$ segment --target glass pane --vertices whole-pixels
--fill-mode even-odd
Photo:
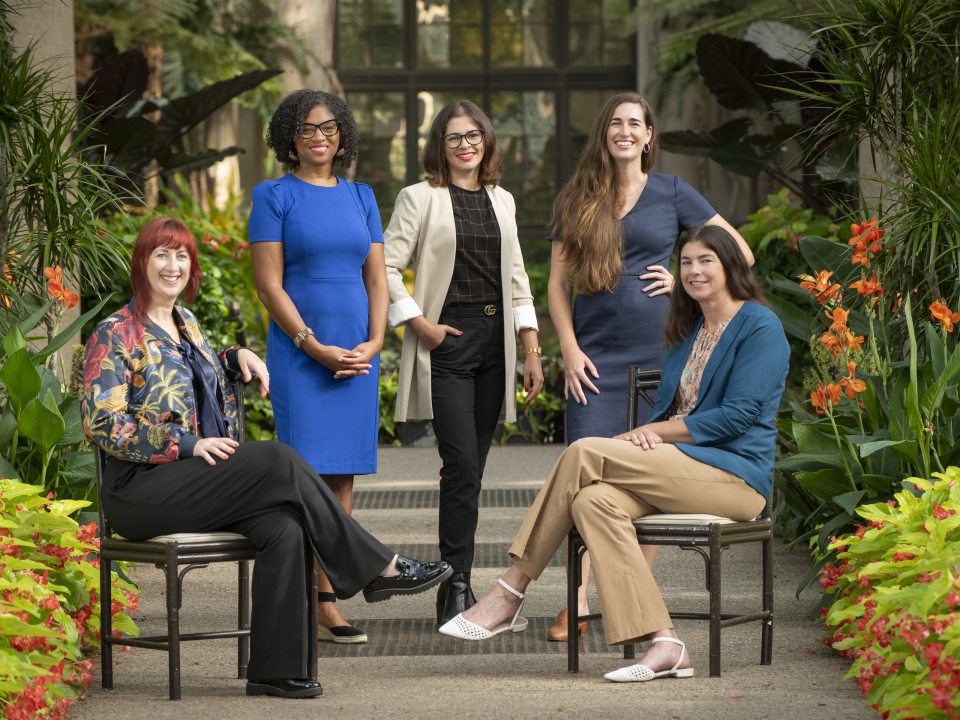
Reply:
[[[570,8],[569,43],[570,64],[574,66],[616,66],[633,65],[633,44],[629,30],[632,24],[629,20],[632,3],[628,0],[572,0]]]
[[[368,183],[374,188],[384,225],[389,218],[392,206],[399,191],[406,183],[406,159],[405,146],[406,128],[404,114],[404,95],[399,92],[350,92],[347,97],[358,126],[360,145],[355,180]]]
[[[554,3],[546,0],[495,0],[491,4],[491,64],[495,66],[526,67],[553,66],[555,54],[555,28]]]
[[[482,9],[479,3],[417,0],[418,46],[418,62],[420,67],[480,67],[483,62]]]
[[[546,91],[492,93],[491,99],[493,123],[504,154],[503,186],[514,194],[517,205],[517,221],[519,225],[533,225],[545,228],[549,218],[556,187],[556,138],[555,93]]]
[[[339,0],[337,4],[337,66],[344,68],[387,67],[403,67],[403,0]]]

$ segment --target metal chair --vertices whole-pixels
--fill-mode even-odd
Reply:
[[[677,514],[655,514],[634,520],[638,542],[650,545],[671,545],[696,552],[704,559],[706,572],[705,583],[709,596],[709,612],[671,612],[671,619],[709,619],[709,675],[718,678],[721,673],[721,629],[753,621],[761,622],[761,642],[760,663],[768,666],[772,661],[773,601],[773,540],[772,523],[769,504],[758,519],[742,522],[711,515]],[[747,542],[761,542],[762,586],[760,611],[740,615],[724,614],[721,609],[722,591],[722,551],[726,547]],[[600,612],[579,617],[577,595],[581,580],[581,558],[587,548],[575,526],[568,535],[567,568],[568,637],[567,647],[569,672],[579,672],[579,622],[601,618]],[[642,370],[632,365],[629,370],[628,425],[633,428],[636,424],[638,401],[640,397],[652,407],[653,401],[649,393],[659,386],[660,370]],[[624,645],[624,658],[635,658],[635,646]]]
[[[162,650],[168,652],[169,700],[181,700],[181,676],[180,643],[186,641],[231,638],[238,638],[237,678],[246,678],[250,632],[250,577],[249,562],[255,558],[255,549],[243,535],[229,532],[169,534],[142,541],[130,541],[114,534],[104,514],[100,496],[104,454],[96,447],[96,476],[100,524],[100,570],[101,664],[102,687],[113,689],[113,665],[112,646],[117,645]],[[165,635],[133,637],[113,637],[111,605],[111,561],[142,562],[152,563],[165,574],[167,630]],[[238,562],[238,620],[236,629],[187,633],[180,633],[180,611],[182,604],[184,577],[191,571],[216,562]],[[317,657],[316,578],[314,558],[307,552],[303,566],[307,579],[307,630],[310,634],[308,665],[312,679],[316,679]],[[244,423],[242,408],[243,383],[234,383],[240,405],[238,436],[243,437]]]

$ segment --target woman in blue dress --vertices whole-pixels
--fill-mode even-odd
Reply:
[[[583,437],[613,437],[629,430],[626,414],[628,367],[634,363],[649,369],[661,369],[664,355],[664,331],[673,277],[669,270],[670,257],[680,232],[702,224],[723,226],[736,240],[751,267],[754,261],[748,245],[699,193],[679,177],[652,172],[657,150],[654,116],[647,100],[637,93],[623,93],[608,99],[595,121],[573,177],[560,192],[555,203],[551,237],[553,244],[548,292],[549,310],[560,341],[565,371],[566,422],[564,439],[568,445]],[[563,609],[547,635],[550,640],[566,641],[566,613]],[[579,601],[581,614],[587,612],[586,581],[588,565],[586,559]],[[637,424],[644,423],[649,410],[642,406]],[[643,548],[652,565],[656,547]]]
[[[380,216],[371,187],[346,181],[334,174],[336,166],[349,167],[357,157],[358,131],[352,114],[343,99],[320,91],[300,90],[284,99],[270,121],[266,141],[289,174],[255,186],[248,233],[258,294],[270,315],[267,363],[272,380],[271,395],[278,438],[299,452],[325,480],[350,514],[354,475],[377,472],[379,354],[385,333],[388,300]],[[368,639],[361,629],[350,626],[335,607],[336,598],[326,577],[320,571],[318,601],[319,637],[337,643],[363,643]]]

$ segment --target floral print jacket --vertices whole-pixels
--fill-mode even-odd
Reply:
[[[82,405],[83,422],[86,438],[110,455],[129,462],[159,464],[180,459],[181,441],[185,435],[196,437],[198,433],[198,420],[191,376],[174,340],[153,323],[142,324],[135,318],[131,303],[99,324],[86,343],[83,370]],[[227,366],[227,356],[235,366],[236,354],[231,348],[217,356],[202,333],[193,314],[178,305],[173,313],[179,329],[194,345],[215,370],[219,386],[218,396],[230,436],[237,440],[238,403],[232,386],[227,380],[227,372],[235,380],[239,369]]]

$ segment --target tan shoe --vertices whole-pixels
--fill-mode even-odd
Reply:
[[[555,642],[566,642],[568,639],[568,613],[565,607],[559,613],[553,626],[548,630],[547,637],[548,641]],[[578,626],[578,632],[581,637],[586,633],[587,626],[587,622],[580,622]]]

